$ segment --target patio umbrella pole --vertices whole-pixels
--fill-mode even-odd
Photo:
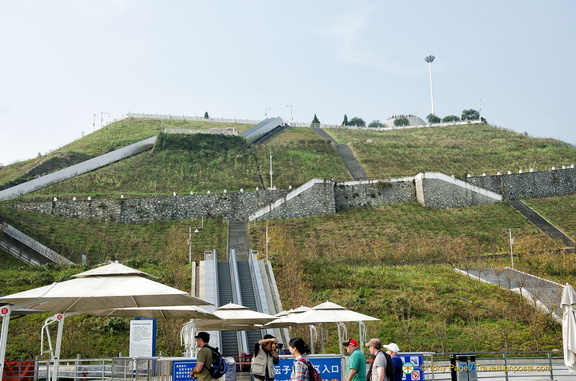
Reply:
[[[11,308],[7,305],[1,307],[1,314],[3,318],[2,324],[2,328],[0,336],[0,381],[2,381],[2,376],[3,376],[5,356],[7,340],[8,329],[10,318]]]
[[[65,316],[65,314],[57,314],[54,319],[58,320],[58,327],[56,345],[55,351],[52,360],[53,360],[53,364],[52,381],[57,381],[58,375],[59,362],[60,358],[63,327]]]

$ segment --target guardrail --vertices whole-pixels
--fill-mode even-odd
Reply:
[[[574,380],[576,373],[570,373],[563,360],[563,352],[555,351],[533,351],[529,352],[489,352],[467,353],[442,353],[424,352],[424,364],[417,364],[423,372],[426,380],[442,381],[455,380],[530,381],[552,380],[563,381]],[[79,381],[104,381],[121,380],[144,381],[177,381],[186,376],[174,374],[174,363],[183,363],[187,366],[196,359],[185,357],[118,357],[114,358],[60,360],[59,379]],[[5,372],[3,379],[13,381],[33,381],[50,379],[52,369],[51,360],[22,361],[20,369],[17,362],[10,363],[10,373]],[[234,358],[235,378],[249,378],[250,357]]]

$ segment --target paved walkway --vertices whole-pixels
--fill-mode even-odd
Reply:
[[[468,275],[509,290],[516,289],[522,289],[530,293],[534,301],[542,304],[549,311],[558,317],[562,317],[562,312],[560,308],[560,304],[563,288],[561,284],[537,277],[527,273],[506,267],[502,270],[486,268],[476,269],[459,269],[459,271]]]
[[[348,145],[344,144],[339,144],[327,133],[323,129],[319,128],[313,128],[313,131],[317,133],[322,139],[329,141],[334,145],[338,153],[342,159],[348,170],[350,174],[354,180],[368,180],[369,178],[366,172],[359,161],[357,159]]]
[[[553,239],[559,239],[563,240],[564,244],[569,247],[575,247],[575,242],[563,232],[523,202],[519,200],[510,200],[510,205],[514,208],[527,219],[532,223],[539,229]]]

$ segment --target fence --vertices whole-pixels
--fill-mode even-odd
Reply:
[[[454,380],[463,381],[483,380],[490,381],[541,381],[545,380],[566,381],[575,379],[575,373],[570,373],[563,360],[563,351],[533,351],[531,352],[481,352],[473,354],[467,353],[424,353],[424,363],[418,365],[424,373],[425,380],[442,381]],[[190,358],[152,357],[143,357],[135,358],[119,357],[115,358],[60,360],[59,379],[78,381],[99,381],[127,380],[138,381],[175,381],[188,379],[190,368],[195,360]],[[38,360],[33,362],[10,363],[10,373],[5,372],[2,380],[21,381],[50,380],[52,368],[50,360]],[[249,380],[249,368],[241,365],[250,363],[239,358],[229,362],[230,374],[226,374],[224,381],[234,381],[239,378]],[[454,363],[454,358],[458,358],[458,362]],[[244,372],[236,373],[237,369]],[[410,380],[410,375],[405,379]]]

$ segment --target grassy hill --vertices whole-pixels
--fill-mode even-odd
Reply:
[[[269,221],[270,253],[285,309],[317,304],[327,299],[383,319],[369,325],[369,335],[396,342],[406,351],[473,351],[550,349],[561,346],[560,327],[509,292],[465,278],[452,271],[453,267],[498,267],[508,265],[508,234],[500,229],[513,229],[516,268],[562,283],[576,280],[572,254],[562,253],[560,243],[551,241],[504,202],[496,205],[433,211],[411,203],[345,211],[339,214]],[[280,188],[299,185],[313,178],[351,179],[332,146],[321,139],[308,128],[288,128],[261,146],[246,148],[238,138],[200,135],[170,138],[153,150],[26,196],[22,200],[85,195],[100,197],[122,194],[132,197],[160,194],[234,190],[268,186],[269,156],[273,157],[274,185]],[[576,148],[551,139],[537,139],[484,125],[383,131],[327,130],[339,142],[349,144],[372,178],[411,176],[421,171],[437,171],[458,176],[522,169],[544,170],[576,162]],[[190,287],[188,253],[188,226],[198,226],[199,221],[186,220],[136,225],[103,224],[19,211],[2,202],[0,212],[7,222],[76,262],[85,251],[91,264],[114,259],[158,276],[161,282],[186,290]],[[71,341],[63,346],[65,356],[106,356],[127,351],[126,321],[122,319],[99,319],[78,316],[67,322],[67,336],[90,336],[90,345],[84,346]],[[159,133],[163,125],[157,120],[124,120],[103,128],[51,154],[97,155]],[[11,293],[63,279],[83,269],[30,268],[0,253],[0,293]],[[570,235],[576,234],[570,209],[576,202],[576,195],[525,201]],[[41,316],[15,320],[9,336],[20,344],[8,346],[8,359],[29,358],[37,353],[37,342],[22,339],[39,328]],[[224,254],[226,246],[226,220],[208,220],[201,232],[193,236],[193,259],[200,260],[204,250],[216,249]],[[159,347],[165,354],[179,354],[179,328],[183,322],[163,322]],[[25,178],[32,162],[15,164],[0,170],[0,184]],[[213,128],[213,123],[164,121],[164,127],[191,128]],[[263,229],[252,228],[251,235],[252,248],[264,251]],[[335,351],[337,344],[333,339],[330,347]],[[249,126],[233,125],[241,131]],[[357,333],[349,327],[351,337]]]

